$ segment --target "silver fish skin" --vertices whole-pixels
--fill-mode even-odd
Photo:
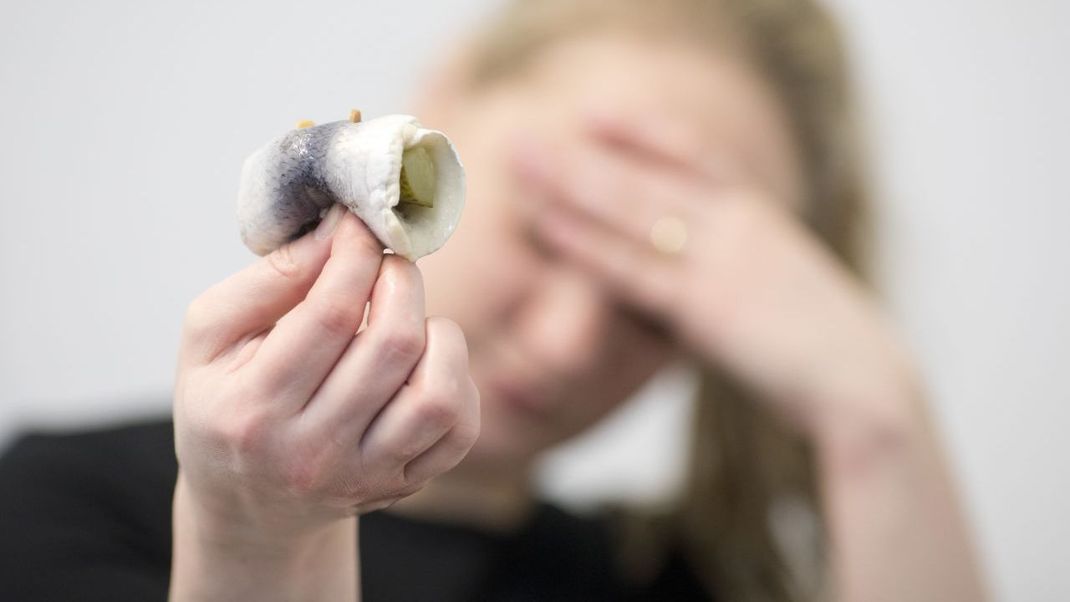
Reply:
[[[413,116],[390,115],[363,122],[338,121],[291,131],[265,145],[247,158],[243,166],[238,204],[238,217],[243,241],[255,254],[264,255],[311,230],[334,203],[342,203],[361,218],[386,247],[412,261],[440,248],[456,228],[464,204],[465,178],[463,166],[452,143],[440,132],[422,128]],[[435,207],[399,206],[401,161],[404,150],[421,145],[427,149],[435,166]]]

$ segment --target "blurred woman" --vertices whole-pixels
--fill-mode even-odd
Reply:
[[[176,387],[174,426],[178,463],[169,592],[174,600],[354,599],[468,599],[979,600],[983,593],[964,522],[926,410],[924,389],[910,358],[863,284],[866,200],[842,49],[826,12],[809,0],[530,0],[515,3],[455,53],[426,89],[415,114],[453,138],[469,171],[469,207],[454,240],[417,267],[387,254],[354,216],[335,210],[318,229],[199,296],[187,315]],[[537,499],[529,480],[539,453],[595,424],[666,364],[683,359],[702,367],[687,486],[672,508],[632,509],[594,518],[572,517]]]

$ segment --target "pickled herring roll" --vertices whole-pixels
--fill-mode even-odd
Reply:
[[[414,116],[390,115],[361,122],[359,112],[353,111],[350,119],[316,126],[306,122],[251,154],[243,164],[238,204],[238,215],[243,242],[254,252],[262,256],[314,228],[334,203],[341,203],[363,220],[384,246],[411,261],[440,249],[456,228],[464,205],[465,172],[453,145],[442,132],[422,128]]]

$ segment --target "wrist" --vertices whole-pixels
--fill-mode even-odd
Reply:
[[[830,392],[817,402],[810,431],[823,466],[827,470],[854,472],[865,471],[913,450],[930,433],[929,421],[921,388],[916,379],[906,377],[875,382],[872,386],[845,388],[835,392]]]
[[[301,531],[273,531],[266,525],[234,519],[234,514],[224,515],[206,511],[192,495],[181,474],[176,485],[173,509],[173,549],[171,591],[171,600],[280,599],[341,600],[355,598],[357,574],[357,519],[353,517],[336,521],[313,530]]]
[[[866,344],[845,345],[837,352],[828,354],[821,360],[814,360],[809,375],[802,380],[798,389],[803,407],[807,410],[807,421],[817,437],[836,435],[844,430],[870,429],[881,430],[906,428],[924,414],[923,385],[921,375],[911,356],[892,338],[879,338]]]

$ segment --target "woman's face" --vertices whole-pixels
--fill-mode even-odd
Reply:
[[[583,144],[583,111],[611,106],[631,115],[671,114],[716,144],[710,147],[734,153],[788,197],[795,184],[790,148],[777,106],[756,77],[731,58],[682,46],[659,45],[621,34],[598,33],[563,41],[541,52],[524,72],[473,92],[425,99],[418,113],[428,125],[446,131],[455,143],[469,174],[466,212],[455,235],[441,251],[421,261],[430,313],[455,319],[467,334],[472,374],[481,393],[482,434],[467,462],[490,469],[509,467],[590,426],[623,401],[676,352],[663,330],[616,299],[580,268],[552,255],[533,234],[532,219],[539,203],[515,175],[512,159],[518,137],[534,135],[565,144]]]

